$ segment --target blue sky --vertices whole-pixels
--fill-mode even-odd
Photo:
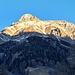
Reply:
[[[1,31],[4,27],[12,25],[10,24],[18,20],[23,14],[27,14],[28,13],[34,15],[43,20],[65,20],[69,22],[71,22],[75,24],[75,0],[0,0],[0,29]]]

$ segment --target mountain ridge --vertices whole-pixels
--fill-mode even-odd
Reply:
[[[4,64],[6,68],[6,69],[3,70],[7,71],[9,74],[9,72],[14,75],[47,75],[75,75],[75,28],[74,24],[67,22],[64,19],[63,21],[61,20],[52,21],[52,20],[47,21],[43,21],[34,16],[33,16],[30,14],[26,14],[22,16],[17,22],[13,23],[12,24],[11,26],[7,27],[3,30],[1,31],[0,36],[0,68],[1,70],[1,65]],[[0,72],[2,75],[3,73],[4,72]]]
[[[28,33],[23,32],[19,34],[19,36],[17,35],[12,37],[12,39],[8,41],[1,44],[0,45],[0,64],[4,63],[4,64],[9,72],[11,72],[16,75],[26,75],[28,74],[24,74],[28,71],[25,69],[27,69],[30,70],[29,71],[28,75],[33,75],[35,73],[37,75],[36,69],[39,69],[38,73],[42,71],[42,75],[43,75],[43,73],[51,75],[51,74],[54,75],[62,75],[60,74],[65,75],[70,75],[75,74],[74,71],[75,73],[75,57],[74,59],[75,53],[75,47],[73,48],[71,43],[64,40],[63,39],[52,34],[48,35],[32,32],[26,32]],[[28,68],[28,67],[32,67],[31,68],[28,69]],[[44,69],[41,68],[44,67]],[[44,70],[45,68],[45,72]]]
[[[13,25],[10,26],[3,29],[5,30],[2,30],[0,34],[3,33],[7,34],[11,36],[18,35],[21,31],[26,32],[38,32],[44,34],[53,34],[57,36],[64,37],[68,36],[69,37],[73,40],[75,39],[75,25],[64,20],[53,20],[55,21],[50,20],[46,21],[45,19],[45,21],[41,20],[36,17],[31,15],[32,14],[26,14],[22,16],[17,22],[11,24]]]

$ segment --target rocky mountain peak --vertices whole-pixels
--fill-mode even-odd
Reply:
[[[64,20],[50,20],[46,21],[40,20],[36,17],[35,17],[30,14],[26,14],[22,16],[17,22],[13,23],[12,24],[11,26],[7,27],[2,31],[0,33],[0,70],[1,68],[2,70],[1,64],[4,64],[6,66],[7,70],[5,68],[3,71],[1,70],[0,75],[10,75],[8,74],[12,73],[12,75],[75,75],[75,25]]]
[[[43,34],[53,34],[57,36],[64,37],[68,36],[69,37],[74,40],[75,40],[75,25],[71,23],[64,20],[53,20],[55,21],[51,20],[47,20],[43,21],[44,20],[39,20],[37,17],[33,16],[30,14],[25,14],[16,22],[14,24],[13,22],[11,26],[7,27],[2,31],[0,32],[3,33],[7,34],[11,36],[18,35],[21,31],[26,32],[37,32]]]
[[[38,21],[39,19],[37,17],[33,16],[30,14],[24,14],[19,20],[19,22],[31,21]]]

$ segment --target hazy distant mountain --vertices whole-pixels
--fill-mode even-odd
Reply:
[[[51,20],[47,21],[43,21],[34,16],[33,16],[29,14],[24,14],[17,22],[11,23],[13,24],[9,27],[7,27],[0,32],[0,64],[4,64],[5,65],[7,70],[12,73],[16,75],[75,75],[75,25],[71,23],[67,22],[63,20],[57,21],[58,20],[54,21]]]

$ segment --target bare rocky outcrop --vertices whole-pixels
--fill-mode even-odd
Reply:
[[[0,75],[11,75],[9,71],[5,69],[5,65],[3,63],[1,67]]]
[[[49,74],[46,70],[41,67],[35,68],[28,67],[25,71],[26,73],[26,75],[49,75]]]

